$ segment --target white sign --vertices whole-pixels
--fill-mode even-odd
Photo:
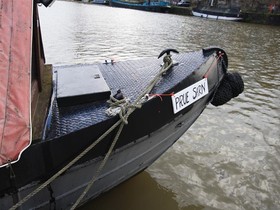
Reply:
[[[204,96],[208,94],[208,85],[207,78],[205,78],[188,87],[175,94],[171,97],[172,99],[173,108],[174,114],[175,114],[198,100]]]

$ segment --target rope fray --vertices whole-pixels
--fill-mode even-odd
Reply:
[[[126,98],[119,100],[112,96],[110,96],[110,100],[107,101],[110,107],[104,112],[109,116],[114,116],[118,114],[121,120],[126,124],[128,124],[127,118],[129,117],[126,115],[129,109],[136,108],[140,109],[142,106],[142,104],[136,103],[132,104],[128,98]]]

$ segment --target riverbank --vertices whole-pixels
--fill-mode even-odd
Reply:
[[[173,14],[188,16],[193,16],[192,13],[192,7],[185,7],[171,6],[170,12],[168,13]]]
[[[275,25],[280,26],[280,14],[262,13],[246,12],[242,12],[243,22],[253,23],[264,24],[271,25]]]
[[[242,18],[241,22],[255,23],[260,24],[275,25],[280,26],[280,14],[265,13],[249,12],[242,12],[241,15]],[[192,13],[192,7],[182,7],[172,6],[169,13],[174,14],[188,16],[193,16]]]

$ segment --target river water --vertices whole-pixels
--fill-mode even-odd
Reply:
[[[82,207],[81,209],[122,210],[168,210],[237,209],[252,209],[273,210],[280,209],[280,65],[280,27],[233,22],[229,22],[208,20],[192,17],[155,13],[70,2],[57,1],[49,8],[39,7],[46,58],[46,62],[56,65],[102,62],[106,59],[112,59],[116,61],[146,57],[156,57],[163,49],[173,48],[183,52],[196,50],[209,46],[217,45],[221,47],[228,53],[229,61],[229,71],[237,71],[242,75],[245,85],[245,91],[239,97],[220,107],[209,106],[189,130],[159,159],[145,171]]]

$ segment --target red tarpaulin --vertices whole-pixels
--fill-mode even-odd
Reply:
[[[31,89],[30,85],[31,79],[31,60],[32,38],[32,16],[33,0],[0,0],[0,167],[5,165],[9,162],[13,162],[18,160],[22,151],[30,145],[31,141],[31,123],[30,119],[31,99]]]

